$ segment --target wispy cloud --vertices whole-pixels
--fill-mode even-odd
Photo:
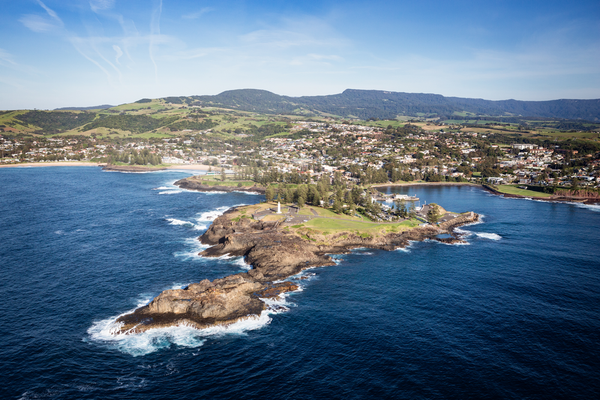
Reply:
[[[103,10],[105,10],[112,9],[114,6],[115,0],[90,0],[90,6],[93,11],[96,12]]]
[[[115,60],[116,63],[120,65],[119,59],[122,57],[123,53],[123,52],[119,46],[118,45],[114,45],[112,46],[116,53]]]
[[[13,71],[24,72],[31,74],[39,74],[39,71],[32,67],[18,62],[15,56],[9,52],[1,48],[0,49],[0,66],[13,70]]]
[[[59,18],[55,11],[46,6],[41,0],[37,0],[37,3],[45,10],[47,14],[50,18],[43,16],[35,14],[27,14],[21,17],[19,20],[22,24],[31,30],[35,32],[40,33],[48,32],[62,28],[64,25],[63,21]]]
[[[59,25],[63,26],[64,24],[63,22],[54,11],[45,5],[41,0],[37,0],[38,4],[46,11],[48,15],[56,21]]]
[[[215,10],[214,8],[210,7],[206,7],[204,8],[203,8],[198,11],[187,14],[182,15],[181,18],[184,19],[188,19],[190,20],[197,19],[203,15],[207,13]]]
[[[29,14],[22,16],[19,20],[22,24],[31,30],[38,33],[43,33],[48,32],[60,27],[56,24],[46,18],[37,15]]]
[[[4,66],[8,65],[13,66],[18,66],[14,59],[14,56],[5,50],[0,48],[0,65],[4,65]]]
[[[155,81],[157,85],[159,84],[158,75],[158,67],[154,56],[155,36],[160,36],[160,19],[162,11],[162,0],[158,0],[157,4],[154,8],[152,13],[152,17],[150,26],[151,30],[149,49],[149,56],[154,67],[155,77]]]

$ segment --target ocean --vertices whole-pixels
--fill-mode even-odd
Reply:
[[[177,398],[243,399],[443,399],[450,398],[547,399],[587,399],[600,397],[600,207],[502,198],[470,186],[414,186],[386,190],[418,196],[422,202],[434,202],[453,212],[474,211],[484,216],[481,223],[462,227],[468,245],[448,245],[432,241],[412,243],[408,248],[391,252],[360,248],[347,255],[336,255],[337,265],[305,271],[300,290],[280,300],[287,310],[224,328],[199,331],[184,327],[156,330],[139,335],[115,337],[109,334],[111,324],[118,316],[147,303],[163,290],[244,271],[248,268],[240,257],[209,259],[197,256],[203,247],[197,240],[213,219],[231,206],[260,202],[264,196],[242,193],[200,193],[177,189],[172,182],[191,174],[180,170],[138,174],[104,172],[95,167],[0,168],[0,367],[1,399],[154,399]]]

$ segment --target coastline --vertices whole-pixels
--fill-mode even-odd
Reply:
[[[538,201],[553,202],[563,203],[572,202],[587,204],[600,204],[600,198],[573,197],[561,196],[551,196],[547,197],[535,196],[528,196],[516,194],[502,193],[485,184],[479,184],[467,182],[404,182],[400,183],[382,184],[370,185],[374,188],[391,187],[416,186],[469,186],[478,187],[492,194],[507,198],[530,199]]]
[[[30,167],[54,167],[77,166],[93,166],[97,167],[106,165],[102,163],[89,162],[75,161],[60,161],[58,162],[50,162],[28,163],[10,164],[0,165],[0,168],[7,168]]]
[[[105,167],[107,163],[102,163],[79,161],[60,161],[56,162],[40,162],[28,163],[8,164],[0,165],[1,168],[37,167],[57,167],[80,166],[88,166]],[[142,170],[146,171],[161,170],[191,170],[208,171],[211,166],[200,164],[172,164],[165,167],[156,168],[141,166],[132,166],[134,167],[138,167]],[[123,167],[129,167],[131,166],[121,166]],[[122,167],[120,166],[113,166],[116,167]],[[119,170],[115,168],[114,170]]]
[[[239,187],[237,186],[215,185],[206,185],[201,182],[194,180],[194,176],[186,178],[174,182],[174,185],[179,187],[183,189],[196,191],[203,192],[245,192],[261,194],[265,194],[266,188],[259,186],[243,186]]]
[[[573,197],[563,196],[553,196],[547,197],[527,196],[515,194],[502,193],[487,185],[481,185],[482,189],[492,194],[507,198],[512,198],[529,199],[539,201],[562,203],[570,203],[593,204],[600,204],[600,198]]]
[[[481,184],[474,183],[468,182],[404,182],[400,183],[378,184],[369,185],[374,188],[383,187],[393,187],[398,186],[396,187],[409,186],[481,186]]]
[[[211,226],[198,240],[209,247],[198,254],[204,257],[216,258],[225,256],[244,257],[246,263],[250,265],[250,270],[211,281],[206,279],[182,289],[172,289],[163,291],[148,304],[118,318],[112,334],[136,334],[152,329],[183,325],[199,329],[221,325],[225,326],[246,319],[259,317],[263,311],[273,310],[265,299],[273,299],[285,293],[297,290],[298,286],[288,279],[297,280],[302,278],[293,278],[306,269],[336,265],[331,254],[345,254],[357,248],[366,248],[392,251],[406,247],[413,241],[433,240],[448,244],[465,243],[455,229],[479,220],[479,215],[472,212],[463,213],[448,221],[435,225],[423,225],[391,232],[384,229],[365,235],[358,231],[348,230],[333,233],[310,230],[297,232],[291,222],[255,220],[251,217],[250,206],[232,207],[212,222]],[[438,237],[447,234],[446,238]]]

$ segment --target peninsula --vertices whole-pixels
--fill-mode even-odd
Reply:
[[[358,216],[338,215],[324,208],[314,206],[298,207],[291,203],[280,206],[272,201],[254,205],[231,208],[215,220],[210,227],[199,239],[203,244],[211,246],[199,254],[205,257],[243,256],[251,268],[248,272],[240,273],[211,281],[206,279],[182,289],[165,290],[147,305],[117,319],[118,328],[114,330],[113,334],[133,334],[156,328],[185,325],[200,329],[218,325],[228,325],[237,321],[259,315],[270,306],[264,300],[298,288],[294,280],[284,281],[306,269],[334,265],[330,254],[343,254],[357,248],[381,249],[390,251],[405,247],[412,241],[435,240],[448,243],[462,242],[462,238],[453,231],[456,227],[477,221],[479,216],[471,211],[460,214],[449,212],[434,204],[419,211],[430,215],[435,214],[436,223],[423,223],[423,214],[396,222],[379,223],[361,220]]]

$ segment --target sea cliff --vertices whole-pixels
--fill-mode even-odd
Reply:
[[[182,289],[165,290],[147,305],[117,319],[118,327],[113,333],[118,334],[140,333],[149,329],[179,325],[191,326],[200,329],[216,325],[227,325],[248,317],[260,315],[268,306],[262,299],[274,297],[298,288],[293,282],[283,280],[291,277],[308,268],[328,266],[335,264],[329,254],[346,253],[356,248],[371,248],[391,251],[408,245],[409,241],[436,240],[447,243],[463,242],[461,238],[452,231],[455,227],[477,221],[479,216],[472,212],[461,214],[449,221],[435,225],[425,224],[398,232],[387,232],[384,228],[380,234],[364,235],[354,231],[332,233],[312,231],[295,231],[281,221],[262,221],[246,216],[247,206],[230,209],[216,219],[199,240],[210,247],[200,253],[203,257],[242,256],[253,267],[249,271],[210,281],[206,279]],[[439,238],[439,234],[450,234],[445,238]]]

